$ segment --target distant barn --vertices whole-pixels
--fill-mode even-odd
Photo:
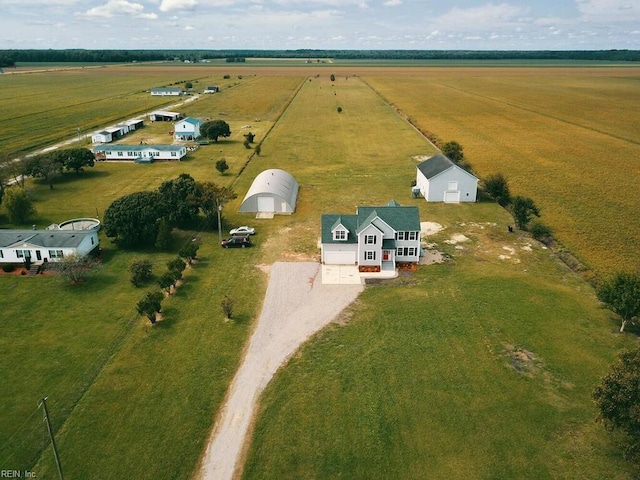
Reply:
[[[288,172],[278,169],[270,169],[262,172],[255,178],[242,203],[239,209],[239,213],[259,213],[292,214],[295,210],[299,186],[296,180]]]

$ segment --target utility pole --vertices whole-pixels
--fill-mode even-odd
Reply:
[[[41,403],[43,407],[44,415],[52,446],[54,456],[60,480],[64,480],[62,469],[60,461],[58,454],[54,436],[46,404],[46,398],[48,397],[43,397]]]
[[[220,203],[217,208],[218,222],[218,223],[219,243],[222,244],[222,232],[221,217],[221,212],[223,207]]]

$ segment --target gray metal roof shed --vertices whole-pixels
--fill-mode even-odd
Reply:
[[[260,213],[264,212],[282,214],[292,214],[295,210],[299,186],[294,177],[284,170],[276,169],[270,169],[262,172],[255,178],[244,199],[238,211],[242,213]]]

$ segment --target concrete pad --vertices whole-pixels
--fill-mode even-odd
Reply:
[[[351,265],[322,265],[321,275],[322,273],[322,284],[331,285],[329,284],[352,285],[359,285],[363,283],[359,272],[357,266]]]

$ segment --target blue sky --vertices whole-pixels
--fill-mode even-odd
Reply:
[[[440,1],[430,0],[0,0],[0,49],[18,48],[157,49],[410,49],[544,50],[640,49],[640,0],[515,0],[501,1],[463,0]]]

